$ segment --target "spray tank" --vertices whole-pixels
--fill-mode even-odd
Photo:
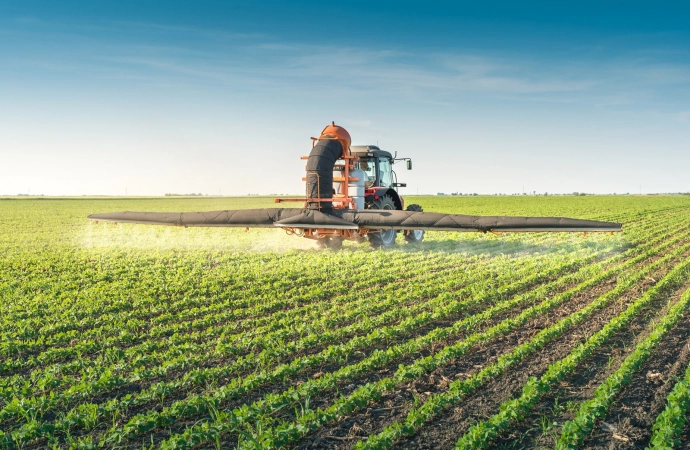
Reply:
[[[366,174],[363,170],[359,169],[354,169],[349,172],[351,179],[349,183],[349,191],[351,195],[355,202],[355,206],[357,210],[361,210],[365,209],[365,184]]]

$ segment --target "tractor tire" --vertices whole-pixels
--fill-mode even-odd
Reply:
[[[392,229],[368,234],[367,235],[370,244],[373,248],[388,247],[394,247],[397,236],[397,231]],[[368,205],[368,209],[389,210],[396,210],[395,204],[392,198],[388,195],[385,195],[374,201]]]
[[[423,240],[424,236],[424,230],[405,230],[404,232],[405,240],[411,244],[415,244],[419,243]],[[412,204],[406,207],[406,211],[411,211],[424,212],[421,206],[417,204]]]

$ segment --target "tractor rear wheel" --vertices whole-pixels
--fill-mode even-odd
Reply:
[[[419,243],[423,240],[424,236],[424,230],[405,230],[404,234],[407,242],[414,244]],[[406,209],[406,211],[410,211],[423,212],[423,210],[421,206],[417,204],[410,204]]]
[[[375,248],[384,247],[394,247],[397,236],[397,231],[392,229],[368,234],[367,235],[370,245]],[[395,204],[391,196],[385,195],[369,204],[368,209],[389,210],[395,210],[396,208]]]

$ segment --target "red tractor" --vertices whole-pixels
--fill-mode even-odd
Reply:
[[[381,210],[403,210],[415,212],[423,212],[421,205],[412,204],[404,208],[404,201],[396,189],[407,185],[398,182],[393,167],[396,161],[405,161],[407,169],[411,171],[412,163],[410,158],[398,158],[376,146],[351,146],[350,134],[343,128],[333,123],[326,126],[318,138],[312,138],[313,144],[311,155],[301,157],[308,160],[306,177],[301,180],[306,181],[307,199],[276,199],[277,203],[288,201],[298,201],[305,202],[305,207],[329,214],[334,210],[345,210],[354,211],[366,209]],[[338,250],[342,245],[342,239],[358,240],[366,236],[373,247],[390,247],[395,245],[398,232],[402,232],[408,243],[418,243],[423,240],[424,230],[418,230],[386,228],[379,231],[360,228],[356,230],[338,229],[304,229],[304,237],[315,239],[323,246]]]
[[[392,168],[396,161],[406,161],[407,171],[412,169],[412,161],[408,158],[397,158],[386,151],[382,150],[377,146],[369,145],[367,146],[350,146],[351,153],[357,157],[354,167],[365,174],[364,204],[366,209],[385,210],[392,210],[423,211],[422,207],[417,204],[411,204],[406,207],[402,196],[398,193],[397,188],[406,187],[406,183],[398,183],[397,174]],[[391,229],[389,230],[366,234],[373,247],[389,247],[395,245],[398,230]],[[424,236],[424,230],[402,230],[406,241],[410,243],[416,243],[421,242]]]

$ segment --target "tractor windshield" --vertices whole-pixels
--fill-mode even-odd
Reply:
[[[391,161],[387,158],[383,157],[379,159],[379,186],[385,187],[389,187],[393,184],[392,176],[392,172]]]

